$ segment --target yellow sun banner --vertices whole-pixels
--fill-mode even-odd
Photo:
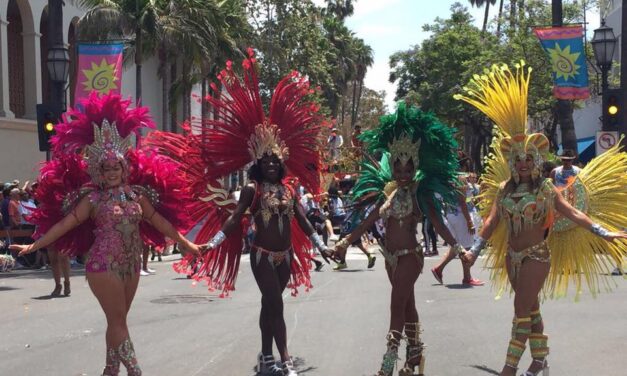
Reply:
[[[565,27],[535,28],[534,31],[548,55],[553,72],[554,86],[553,92],[555,97],[559,99],[586,99],[590,96],[588,85],[588,75],[584,51],[583,50],[583,28],[580,26],[567,26]]]
[[[88,97],[91,92],[95,91],[101,94],[107,94],[111,92],[119,93],[121,88],[123,47],[122,43],[108,44],[94,44],[80,43],[78,46],[78,60],[79,62],[77,71],[75,103],[82,98]]]

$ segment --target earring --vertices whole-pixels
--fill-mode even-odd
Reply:
[[[515,183],[518,184],[519,184],[520,180],[520,177],[517,171],[514,170],[512,173],[512,178],[513,178]]]
[[[532,171],[532,178],[533,180],[537,180],[540,175],[540,169],[539,171],[538,167],[534,167]]]

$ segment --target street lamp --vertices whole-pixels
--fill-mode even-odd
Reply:
[[[605,20],[603,20],[600,27],[594,30],[593,38],[591,42],[596,62],[602,73],[602,92],[605,93],[608,88],[608,72],[612,65],[615,47],[616,47],[617,41],[612,28],[605,25]]]
[[[66,47],[62,45],[54,45],[48,49],[47,60],[47,66],[50,78],[54,85],[58,85],[60,88],[60,92],[65,93],[65,87],[68,81],[70,66],[70,60],[68,51]],[[52,98],[55,102],[60,99],[60,107],[61,113],[65,111],[66,104],[65,95],[61,95],[61,98]]]
[[[614,52],[617,41],[612,28],[605,26],[605,20],[602,20],[600,28],[594,30],[593,38],[591,42],[596,62],[601,71],[602,79],[601,85],[602,89],[602,116],[601,118],[603,130],[609,130],[609,125],[610,115],[614,118],[618,118],[615,111],[609,109],[608,105],[610,105],[609,96],[611,95],[608,82],[608,73],[612,65]],[[619,109],[615,105],[611,105],[612,109]]]

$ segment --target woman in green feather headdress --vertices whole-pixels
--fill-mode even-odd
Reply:
[[[359,138],[365,143],[368,154],[382,153],[380,163],[366,157],[362,165],[362,172],[353,192],[357,210],[368,210],[374,207],[364,221],[336,245],[335,251],[343,260],[347,246],[357,239],[380,218],[384,221],[386,232],[382,246],[382,252],[386,260],[386,268],[392,287],[391,321],[387,338],[387,348],[378,376],[390,376],[394,370],[403,329],[407,338],[406,362],[399,375],[413,375],[417,366],[421,375],[424,366],[423,345],[420,339],[420,326],[414,298],[414,285],[423,267],[423,254],[416,238],[417,225],[424,213],[434,224],[437,232],[452,246],[451,251],[460,253],[464,251],[442,223],[439,201],[433,197],[437,191],[445,203],[456,203],[456,144],[453,137],[453,130],[440,122],[435,116],[400,102],[396,113],[382,117],[378,127],[363,133]]]

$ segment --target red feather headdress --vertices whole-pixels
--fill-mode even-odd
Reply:
[[[248,48],[249,57],[242,62],[244,73],[242,79],[238,78],[232,68],[232,63],[228,61],[226,69],[217,76],[224,89],[218,98],[209,97],[205,98],[214,108],[215,119],[205,121],[202,125],[201,138],[204,148],[202,157],[212,167],[208,172],[207,180],[216,179],[243,168],[250,162],[254,162],[266,155],[276,154],[284,163],[289,175],[297,177],[310,192],[319,193],[320,187],[321,158],[319,136],[323,118],[318,112],[320,107],[307,97],[313,93],[308,80],[297,72],[292,72],[281,80],[274,90],[268,114],[264,113],[260,93],[253,50]]]

